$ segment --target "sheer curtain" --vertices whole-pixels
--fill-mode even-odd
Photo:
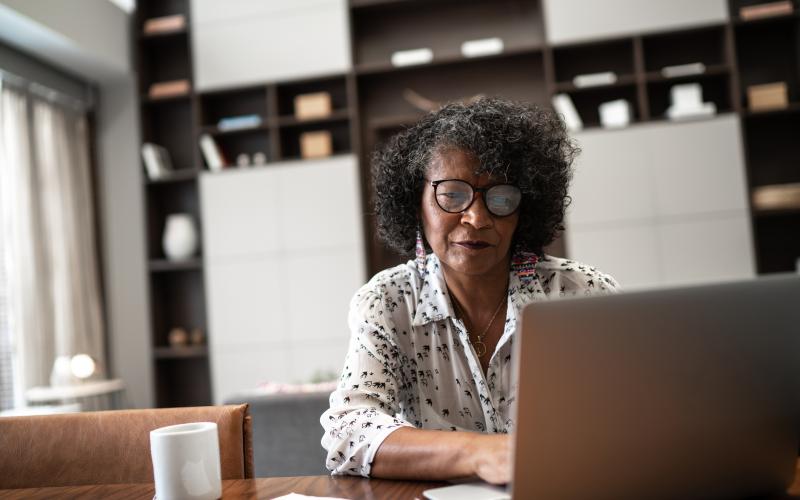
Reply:
[[[15,360],[18,365],[16,385],[21,389],[48,384],[54,360],[59,355],[90,354],[104,367],[104,327],[102,319],[92,205],[87,121],[84,113],[33,95],[3,83],[0,87],[0,208],[7,275],[7,290],[11,336]]]

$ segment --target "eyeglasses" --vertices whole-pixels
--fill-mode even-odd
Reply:
[[[481,193],[489,213],[495,216],[502,217],[510,215],[516,211],[521,201],[522,193],[518,187],[510,184],[499,184],[486,188],[477,188],[465,181],[457,179],[447,179],[443,180],[429,181],[434,190],[435,198],[440,208],[449,213],[459,213],[468,209],[474,201],[476,193]]]

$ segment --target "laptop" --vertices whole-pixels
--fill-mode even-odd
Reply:
[[[523,309],[521,334],[515,341],[518,387],[512,482],[504,492],[495,488],[473,484],[427,490],[426,497],[434,499],[460,498],[571,499],[643,499],[738,498],[784,491],[792,483],[797,459],[800,403],[800,275],[771,277],[743,282],[534,303]]]

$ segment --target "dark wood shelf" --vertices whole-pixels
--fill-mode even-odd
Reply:
[[[351,111],[348,109],[339,109],[334,111],[329,115],[324,117],[304,119],[300,119],[293,116],[281,116],[277,118],[277,125],[280,127],[292,127],[314,125],[321,125],[349,120],[351,116]]]
[[[420,113],[418,114],[401,115],[395,116],[390,116],[375,118],[369,121],[368,126],[370,130],[377,131],[389,129],[393,129],[409,125],[417,122],[424,114]]]
[[[632,74],[627,74],[618,76],[616,82],[607,84],[578,87],[573,82],[556,82],[554,88],[559,92],[577,93],[578,92],[589,92],[601,89],[608,89],[619,88],[634,85],[636,82],[636,76]]]
[[[140,100],[142,104],[146,104],[155,105],[165,103],[172,103],[184,101],[189,101],[193,95],[192,91],[187,93],[178,95],[163,97],[152,98],[145,94],[141,96]]]
[[[768,217],[793,216],[800,215],[800,207],[794,207],[796,208],[773,209],[766,210],[764,209],[753,209],[753,216],[761,218]]]
[[[208,345],[199,345],[197,346],[189,346],[175,347],[169,346],[153,347],[153,353],[155,358],[161,360],[196,358],[204,358],[208,356]]]
[[[198,170],[193,168],[183,168],[174,170],[164,177],[156,179],[150,179],[145,176],[145,184],[152,185],[156,185],[179,182],[186,182],[195,180],[198,174]]]
[[[202,269],[203,263],[202,258],[193,258],[181,261],[171,261],[164,259],[158,259],[149,261],[149,267],[151,272],[161,272],[190,271]]]
[[[758,118],[776,116],[790,115],[800,113],[800,102],[794,102],[783,108],[779,108],[763,110],[750,110],[748,109],[743,111],[743,115],[747,118]]]
[[[539,45],[534,46],[518,47],[504,49],[501,53],[472,57],[465,57],[459,54],[448,54],[436,56],[435,52],[432,61],[426,63],[403,66],[393,66],[391,62],[361,63],[355,67],[355,73],[359,75],[373,75],[400,72],[411,71],[417,69],[489,60],[498,59],[520,55],[529,55],[542,53],[543,47]]]
[[[649,83],[661,82],[684,81],[695,79],[701,79],[721,75],[727,75],[731,73],[731,66],[726,64],[719,64],[707,66],[704,72],[678,76],[666,77],[659,71],[652,71],[645,74],[645,81]]]

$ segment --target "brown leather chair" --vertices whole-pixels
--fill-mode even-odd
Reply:
[[[252,432],[248,404],[223,406],[91,412],[56,415],[19,417],[0,417],[0,489],[91,484],[101,484],[153,482],[149,435],[150,430],[169,425],[202,421],[216,422],[219,430],[222,479],[253,478]]]

